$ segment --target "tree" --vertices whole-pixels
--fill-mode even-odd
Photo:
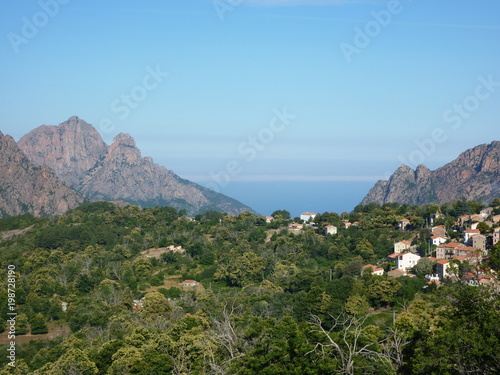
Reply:
[[[363,265],[361,260],[354,260],[346,264],[344,271],[344,275],[349,276],[359,276],[361,273],[361,269]]]
[[[22,335],[28,333],[28,317],[24,314],[21,313],[16,316],[16,324],[15,329],[16,327],[15,334],[18,335]]]
[[[500,242],[497,242],[492,248],[489,253],[490,257],[490,267],[496,270],[500,270]]]
[[[290,220],[291,219],[291,215],[289,211],[285,210],[276,210],[270,215],[276,219],[279,219],[279,217],[282,219],[286,220]]]
[[[323,323],[319,317],[313,315],[310,324],[314,327],[313,332],[317,333],[320,340],[316,343],[315,347],[311,352],[322,356],[333,357],[337,360],[338,366],[337,373],[348,375],[352,375],[367,372],[362,370],[365,366],[371,368],[373,373],[390,373],[391,362],[390,358],[383,352],[382,345],[383,339],[377,327],[371,326],[364,326],[367,316],[359,317],[349,316],[342,314],[334,318],[332,327],[328,331],[324,328]]]
[[[393,302],[393,299],[401,285],[395,278],[391,278],[384,276],[373,276],[367,284],[367,291],[373,305],[377,307],[387,305]]]
[[[226,259],[224,263],[220,264],[214,275],[214,279],[226,281],[230,286],[242,286],[251,282],[256,281],[261,277],[261,272],[264,270],[263,259],[252,252],[246,252],[241,255],[236,255],[233,250]]]
[[[48,329],[46,320],[42,314],[36,314],[30,321],[31,333],[34,334],[43,334],[48,333]]]
[[[370,306],[366,298],[366,297],[358,295],[351,295],[348,299],[345,304],[345,310],[348,314],[356,316],[363,315],[367,314],[369,310]]]
[[[313,348],[308,339],[307,325],[303,323],[298,323],[288,316],[284,316],[281,320],[272,319],[254,319],[247,323],[245,334],[246,341],[244,343],[246,351],[242,356],[233,360],[227,374],[301,374],[318,375],[330,372],[325,367],[325,361],[319,365],[316,358],[309,353]],[[220,374],[223,372],[215,372]]]
[[[95,363],[89,360],[89,359],[85,352],[79,349],[71,348],[54,363],[49,363],[42,368],[39,372],[35,372],[35,374],[46,375],[94,375],[98,374],[98,369]]]
[[[180,298],[182,293],[182,291],[178,288],[176,287],[172,287],[168,289],[164,288],[159,288],[158,291],[168,298],[175,299]]]
[[[171,310],[171,308],[167,298],[162,293],[154,291],[156,292],[150,292],[145,295],[143,304],[142,313],[146,316],[150,318],[156,318],[165,314]]]
[[[435,261],[429,258],[422,258],[418,260],[417,264],[413,267],[413,271],[417,274],[421,274],[425,275],[432,274],[435,263]]]
[[[29,368],[25,361],[22,359],[17,359],[16,357],[15,367],[12,367],[8,365],[4,368],[0,370],[0,375],[29,375],[34,373],[29,369]]]
[[[147,259],[137,259],[133,264],[134,274],[139,277],[144,278],[145,278],[151,275],[152,266],[150,261]]]
[[[479,222],[477,226],[477,229],[480,230],[481,234],[484,234],[491,233],[491,227],[485,223],[483,222]]]
[[[95,362],[97,366],[102,373],[106,373],[108,369],[112,362],[112,357],[115,352],[119,349],[124,346],[124,341],[117,339],[115,339],[104,343],[97,353],[95,357]]]
[[[402,373],[421,374],[475,374],[479,375],[500,373],[500,355],[497,349],[500,345],[500,327],[498,323],[500,316],[500,295],[497,289],[487,286],[473,287],[457,283],[449,287],[440,288],[441,298],[447,299],[443,302],[439,299],[435,301],[418,301],[419,309],[413,309],[410,305],[409,314],[402,314],[398,319],[397,325],[405,331],[410,340],[406,350],[406,362],[403,366]]]
[[[141,369],[145,367],[146,364],[144,358],[143,352],[141,349],[131,346],[119,348],[112,356],[112,363],[108,370],[107,374],[113,375],[128,374],[138,374],[142,373]]]

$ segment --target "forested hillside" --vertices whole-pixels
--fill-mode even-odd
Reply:
[[[316,226],[306,226],[300,231],[290,229],[287,211],[276,212],[273,222],[247,212],[233,217],[212,211],[190,218],[173,208],[119,207],[105,201],[84,205],[61,216],[40,219],[27,215],[0,219],[0,274],[5,284],[15,268],[16,354],[15,368],[9,365],[9,357],[0,356],[1,374],[382,374],[495,374],[500,372],[500,301],[497,282],[487,286],[469,286],[458,280],[429,285],[424,277],[425,269],[415,268],[413,277],[392,278],[361,271],[363,265],[372,264],[389,270],[393,265],[385,262],[396,241],[407,240],[424,250],[428,248],[430,233],[427,223],[431,215],[439,209],[443,215],[435,224],[451,225],[460,215],[479,212],[484,206],[474,202],[460,201],[442,206],[430,205],[420,207],[394,204],[357,206],[352,213],[324,213],[315,218]],[[489,263],[480,267],[499,270],[500,247],[496,245],[491,249]],[[0,292],[0,309],[3,317],[8,317],[10,292],[3,287]],[[9,351],[9,326],[6,322],[1,338],[3,354]],[[400,218],[409,218],[410,226],[404,231],[397,229]],[[327,225],[338,226],[338,234],[323,234]],[[357,223],[345,229],[343,222]],[[500,213],[495,206],[492,215]]]

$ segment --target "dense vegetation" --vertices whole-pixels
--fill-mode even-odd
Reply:
[[[393,250],[394,242],[405,238],[426,249],[430,233],[426,224],[439,207],[435,205],[419,207],[394,204],[357,206],[352,213],[324,213],[316,218],[317,227],[308,227],[297,233],[288,230],[289,213],[284,210],[277,211],[273,222],[267,224],[265,218],[248,213],[232,216],[210,211],[191,219],[172,208],[119,207],[105,201],[82,206],[62,216],[38,219],[25,215],[0,220],[0,231],[28,229],[0,242],[0,275],[6,284],[9,264],[16,268],[16,339],[27,333],[44,334],[56,327],[68,327],[67,334],[16,345],[16,368],[10,368],[6,355],[0,356],[1,374],[389,374],[494,374],[500,372],[500,302],[498,288],[470,286],[457,282],[436,287],[427,285],[422,270],[414,278],[361,275],[361,266],[368,263],[380,265]],[[450,228],[459,215],[477,212],[483,207],[474,202],[459,201],[439,208],[446,216],[438,220]],[[146,258],[141,251],[169,246],[182,246],[186,253],[167,251],[157,258]],[[7,288],[0,290],[0,310],[3,317],[8,314]],[[491,253],[491,267],[498,270],[500,249],[496,246]],[[403,217],[410,219],[411,230],[399,231],[396,224]],[[323,227],[330,224],[340,227],[337,235],[324,235]],[[187,278],[201,282],[200,287],[182,287],[179,283]],[[343,228],[341,220],[357,221],[360,225]],[[134,301],[144,297],[142,309],[134,308]],[[64,312],[62,302],[68,303]]]

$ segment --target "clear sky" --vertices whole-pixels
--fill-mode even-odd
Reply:
[[[59,124],[75,114],[95,126],[109,145],[119,132],[131,133],[143,153],[182,176],[232,196],[268,215],[275,209],[289,209],[294,215],[304,211],[351,211],[377,179],[390,175],[402,162],[414,167],[420,162],[434,169],[452,160],[467,148],[500,139],[500,2],[496,0],[307,0],[69,0],[1,1],[0,24],[0,130],[16,139],[41,124]]]

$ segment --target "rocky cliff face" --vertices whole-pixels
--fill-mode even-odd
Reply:
[[[403,204],[421,205],[428,203],[446,203],[463,198],[483,202],[487,202],[496,197],[500,197],[500,142],[495,141],[490,144],[479,145],[462,153],[458,158],[435,171],[431,171],[421,164],[415,171],[404,164],[390,177],[389,181],[378,181],[361,203],[366,204],[372,202],[381,204],[389,202],[395,202]]]
[[[63,181],[82,194],[92,200],[124,201],[143,206],[170,206],[187,210],[190,215],[209,209],[219,210],[232,214],[253,210],[233,199],[181,178],[171,171],[155,163],[148,157],[143,158],[132,137],[127,134],[118,134],[109,148],[103,141],[99,134],[93,127],[77,117],[73,117],[58,126],[41,126],[22,137],[19,143],[26,155],[37,165],[49,165]]]
[[[71,187],[76,188],[83,180],[89,172],[100,161],[104,158],[107,152],[107,146],[103,141],[98,132],[89,124],[75,116],[57,126],[48,126],[44,125],[37,128],[27,134],[20,139],[18,143],[19,148],[25,153],[34,164],[39,166],[46,165],[52,168],[57,175],[66,183]]]
[[[47,215],[60,214],[83,203],[83,197],[68,187],[56,177],[54,173],[48,166],[38,167],[31,162],[18,147],[13,138],[0,132],[0,217],[18,215],[26,213],[30,213],[38,217]]]

